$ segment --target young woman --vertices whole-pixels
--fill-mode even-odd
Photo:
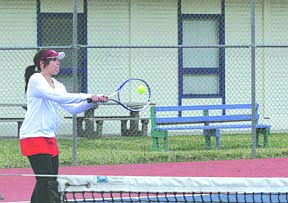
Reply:
[[[105,102],[108,100],[107,96],[99,96],[90,94],[76,93],[67,93],[65,86],[52,77],[59,73],[60,60],[65,57],[65,53],[52,50],[40,50],[34,57],[34,65],[27,67],[25,73],[25,89],[27,100],[27,110],[24,121],[20,130],[20,145],[23,156],[27,156],[31,166],[36,176],[36,182],[31,199],[31,203],[57,203],[61,201],[58,193],[56,177],[50,176],[40,176],[43,175],[58,175],[59,160],[58,159],[59,151],[55,134],[58,124],[57,108],[61,107],[72,114],[77,114],[83,112],[92,107],[98,102]],[[93,103],[87,103],[86,98],[91,98]]]

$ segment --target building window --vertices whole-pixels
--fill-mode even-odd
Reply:
[[[73,39],[73,14],[65,12],[61,13],[49,12],[41,12],[39,4],[38,7],[38,23],[37,27],[38,39],[38,46],[44,47],[51,46],[71,46]],[[55,77],[60,81],[64,83],[67,88],[69,92],[72,92],[73,83],[74,81],[72,77],[73,73],[72,68],[72,49],[68,48],[62,48],[56,51],[64,51],[66,55],[65,57],[61,62],[61,66],[59,74]],[[78,79],[78,91],[87,92],[87,51],[84,47],[78,50],[78,65],[77,69]],[[78,37],[78,44],[87,45],[86,38],[87,32],[85,12],[81,13],[78,13]]]
[[[184,46],[178,49],[179,63],[178,62],[179,70],[179,103],[181,106],[183,98],[222,98],[224,104],[225,102],[225,84],[224,80],[225,72],[225,49],[219,45],[225,45],[224,22],[224,9],[221,14],[181,14],[181,8],[178,12],[179,39],[178,44]],[[224,1],[222,1],[222,8],[224,8]]]
[[[183,93],[184,95],[188,95],[193,94],[191,95],[204,94],[211,94],[215,95],[219,94],[219,78],[217,74],[184,74],[183,77]]]
[[[219,44],[218,35],[218,21],[215,19],[183,19],[183,45],[201,45],[205,46],[210,44],[215,45]],[[196,68],[201,68],[199,67],[207,68],[211,68],[218,67],[219,63],[219,48],[183,48],[183,67]]]

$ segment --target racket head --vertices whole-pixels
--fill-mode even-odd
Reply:
[[[148,107],[151,102],[151,89],[149,85],[145,80],[137,78],[129,78],[129,79],[123,82],[111,96],[109,96],[109,101],[115,102],[116,103],[120,105],[124,108],[130,111],[141,111]]]

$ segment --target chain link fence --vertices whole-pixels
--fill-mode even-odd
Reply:
[[[125,80],[131,77],[145,79],[151,85],[153,104],[158,105],[234,104],[251,103],[254,99],[259,104],[260,122],[271,125],[270,148],[257,148],[257,157],[271,157],[286,156],[287,116],[287,91],[288,39],[287,35],[288,1],[256,0],[255,5],[256,51],[255,62],[255,98],[251,95],[253,66],[251,55],[251,4],[250,0],[159,0],[155,1],[145,0],[48,0],[0,0],[0,31],[0,53],[1,57],[0,66],[1,89],[0,94],[0,138],[16,138],[19,123],[25,114],[24,71],[27,66],[32,64],[35,53],[41,48],[49,48],[66,53],[66,57],[61,62],[61,71],[55,78],[65,84],[68,92],[82,92],[110,94]],[[130,117],[131,113],[115,105],[102,105],[97,108],[78,115],[74,117],[63,110],[59,112],[60,126],[57,132],[60,145],[62,165],[75,165],[185,161],[220,159],[242,159],[251,158],[253,149],[251,129],[221,130],[221,150],[204,150],[205,140],[201,131],[169,131],[169,152],[152,152],[151,147],[152,141],[149,109],[137,114],[135,118],[149,119],[148,123],[114,118],[121,117]],[[98,117],[91,121],[86,117]],[[91,162],[90,157],[96,162]]]

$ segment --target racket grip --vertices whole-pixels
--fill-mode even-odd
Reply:
[[[88,103],[92,103],[92,99],[90,98],[86,98],[86,100]]]

